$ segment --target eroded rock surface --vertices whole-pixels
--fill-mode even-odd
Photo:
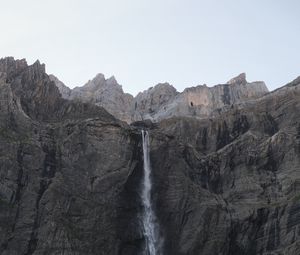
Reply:
[[[205,85],[201,85],[185,89],[181,94],[171,85],[167,83],[161,83],[140,93],[134,98],[130,95],[123,92],[122,88],[113,77],[107,80],[102,74],[97,75],[95,78],[82,87],[77,87],[71,90],[55,77],[52,76],[52,80],[56,83],[63,97],[69,99],[78,99],[84,102],[91,102],[103,107],[109,112],[118,118],[129,123],[131,122],[149,119],[153,121],[158,121],[176,116],[190,116],[198,118],[206,118],[225,110],[231,105],[236,103],[258,98],[269,92],[264,82],[256,82],[248,83],[246,80],[246,75],[243,73],[238,76],[230,80],[227,84],[223,84],[212,87],[208,87]]]
[[[264,82],[255,82],[249,83],[246,81],[245,74],[242,74],[237,77],[232,79],[226,84],[217,85],[213,87],[208,87],[205,85],[201,85],[194,87],[187,88],[183,92],[178,94],[170,100],[153,111],[151,107],[142,111],[144,120],[148,118],[154,121],[161,120],[173,117],[186,117],[188,116],[201,119],[208,118],[227,110],[233,104],[244,102],[259,98],[269,92]],[[139,106],[142,104],[137,104],[137,112],[141,111]],[[151,101],[151,99],[146,99],[145,101]]]
[[[25,60],[0,59],[0,253],[5,255],[70,254],[136,255],[143,254],[144,240],[141,222],[142,207],[140,192],[143,169],[140,128],[148,128],[151,139],[151,160],[153,175],[152,199],[164,241],[164,254],[176,255],[191,254],[249,255],[300,254],[300,198],[300,78],[277,90],[255,99],[234,102],[225,110],[206,118],[184,117],[180,116],[168,118],[156,123],[145,121],[136,122],[130,126],[116,119],[101,107],[88,103],[64,99],[39,62],[28,66]],[[165,83],[169,97],[162,98],[156,103],[163,105],[180,95]],[[228,86],[248,86],[241,77],[218,89]]]
[[[299,242],[300,204],[299,196],[300,130],[300,82],[291,87],[287,86],[256,101],[243,105],[236,105],[229,111],[216,118],[199,120],[191,118],[174,118],[160,122],[158,127],[153,131],[152,156],[153,169],[155,173],[155,190],[160,191],[154,194],[157,202],[157,211],[162,226],[165,239],[165,247],[167,254],[285,254],[300,254]]]
[[[120,86],[113,76],[106,80],[103,74],[97,74],[96,77],[89,81],[82,87],[76,87],[71,90],[53,75],[50,76],[51,80],[55,83],[59,90],[63,98],[68,99],[72,99],[95,104],[104,108],[111,114],[117,118],[124,121],[131,123],[131,110],[133,98],[130,94],[124,93],[121,84]]]

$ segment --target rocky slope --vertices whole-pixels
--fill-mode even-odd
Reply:
[[[129,94],[123,92],[122,86],[118,84],[116,80],[113,76],[106,80],[103,74],[98,74],[95,78],[87,82],[84,86],[80,87],[76,87],[71,90],[53,75],[50,75],[50,79],[55,83],[59,90],[63,98],[68,99],[74,99],[78,100],[82,102],[89,102],[94,104],[98,106],[104,107],[107,111],[116,117],[122,120],[127,122],[131,122],[131,108],[133,97]]]
[[[160,85],[157,86],[137,95],[134,102],[136,107],[135,112],[133,112],[133,120],[151,119],[153,121],[158,121],[164,119],[173,117],[188,116],[199,118],[207,118],[219,113],[220,111],[224,110],[233,104],[249,100],[258,98],[266,94],[268,90],[264,82],[259,82],[247,83],[245,74],[240,74],[239,76],[230,80],[227,84],[223,84],[212,87],[208,87],[205,85],[200,85],[196,87],[191,87],[186,89],[181,93],[176,92],[169,84],[167,89],[162,90]],[[161,100],[162,98],[166,100]]]
[[[162,121],[154,132],[153,145],[152,159],[157,189],[160,193],[156,195],[157,203],[157,210],[161,224],[164,228],[165,248],[168,254],[300,254],[299,238],[300,208],[299,192],[300,148],[300,79],[292,86],[284,88],[253,102],[243,105],[236,105],[227,112],[216,118],[203,120],[179,118]]]
[[[134,98],[128,94],[125,94],[120,86],[113,77],[105,81],[104,75],[99,75],[82,87],[77,87],[71,90],[55,77],[51,78],[56,84],[64,98],[73,99],[78,99],[85,102],[91,102],[103,107],[109,112],[118,118],[129,123],[133,121],[137,121],[147,119],[154,121],[158,121],[176,116],[190,116],[200,118],[206,118],[218,114],[221,110],[225,110],[230,105],[248,100],[259,98],[268,92],[268,90],[264,82],[257,82],[247,83],[246,76],[244,73],[232,79],[226,84],[218,85],[210,88],[205,85],[201,85],[185,89],[181,94],[171,85],[167,83],[159,84],[140,93]]]
[[[173,117],[154,123],[147,121],[134,123],[130,126],[117,120],[101,107],[62,98],[54,83],[45,72],[44,66],[37,62],[29,67],[25,60],[0,59],[0,253],[5,255],[70,254],[82,255],[93,254],[113,255],[117,254],[128,255],[143,254],[144,240],[140,218],[143,209],[140,194],[143,167],[140,128],[148,128],[151,139],[151,161],[153,172],[152,198],[163,238],[163,254],[177,255],[190,254],[252,255],[257,254],[300,254],[300,171],[300,77],[282,88],[254,100],[237,101],[227,109],[207,118]],[[158,102],[174,100],[167,97]],[[164,83],[165,90],[173,90]]]

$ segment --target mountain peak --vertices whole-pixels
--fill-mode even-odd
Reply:
[[[102,79],[100,80],[105,79],[105,75],[101,73],[99,73],[92,79],[95,80],[95,79],[99,80]]]
[[[84,86],[88,85],[88,86],[92,84],[99,84],[105,82],[105,78],[104,74],[100,73],[98,73],[93,79],[88,81]]]
[[[242,73],[237,76],[229,80],[229,81],[226,83],[231,85],[234,84],[243,84],[243,85],[247,83],[246,77],[246,73]]]
[[[37,60],[31,65],[33,69],[41,72],[44,73],[46,72],[45,64],[41,64],[39,60]]]
[[[28,67],[28,65],[26,59],[20,59],[15,60],[14,57],[12,57],[8,56],[10,57],[1,58],[0,61],[0,72],[10,73],[13,72],[17,72],[23,70]]]
[[[112,76],[105,81],[110,85],[119,85],[115,77],[116,76]]]

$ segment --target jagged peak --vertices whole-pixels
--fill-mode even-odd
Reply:
[[[105,81],[111,85],[115,85],[115,84],[119,85],[114,75],[112,76]]]
[[[37,60],[30,66],[36,70],[43,72],[46,72],[45,68],[46,69],[44,62],[42,65],[41,62],[38,60]]]
[[[0,59],[0,71],[9,73],[26,69],[27,68],[44,73],[46,72],[45,64],[40,64],[42,63],[38,60],[36,60],[33,64],[29,65],[28,64],[25,58],[21,59],[16,59],[13,57],[9,56]]]
[[[27,62],[25,58],[21,59],[16,59],[12,56],[6,56],[8,57],[1,58],[0,61],[1,62],[11,63],[18,62],[26,63],[27,66]]]
[[[41,65],[40,61],[38,59],[32,64],[35,65]]]
[[[82,86],[76,87],[76,89],[79,88],[77,89],[84,88],[94,88],[100,86],[100,84],[104,83],[105,82],[105,78],[104,74],[100,73],[98,73],[93,79],[89,80]]]
[[[229,81],[226,83],[231,85],[234,84],[246,84],[247,82],[246,77],[246,73],[242,73],[237,76],[229,80]]]
[[[152,87],[148,88],[148,89],[138,93],[135,98],[140,98],[149,97],[147,96],[154,97],[152,96],[163,94],[176,95],[178,92],[175,87],[168,83],[169,82],[165,82],[163,83],[159,83]]]
[[[99,73],[91,80],[89,80],[87,84],[91,82],[95,83],[96,84],[101,84],[105,82],[111,84],[117,84],[119,85],[114,75],[113,75],[107,79],[106,78],[104,74],[100,73]]]
[[[105,75],[101,73],[100,73],[96,74],[96,76],[91,80],[105,80]]]
[[[151,90],[155,91],[165,88],[171,89],[175,91],[177,91],[175,87],[169,83],[167,82],[162,82],[164,83],[159,83],[154,86],[155,87],[150,87],[148,90],[150,91]]]
[[[80,90],[81,89],[89,91],[95,91],[102,88],[117,87],[122,89],[122,86],[119,84],[118,83],[115,77],[116,76],[111,76],[110,78],[106,79],[104,74],[100,73],[99,73],[91,80],[87,80],[89,81],[82,86],[73,88],[76,90]]]
[[[28,65],[26,59],[16,59],[13,57],[9,56],[0,59],[0,71],[3,72],[15,72],[13,71],[24,69],[28,67]]]

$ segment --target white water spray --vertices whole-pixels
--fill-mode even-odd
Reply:
[[[150,152],[149,149],[149,132],[142,130],[143,150],[144,172],[143,184],[142,189],[142,198],[144,207],[143,218],[143,223],[144,233],[146,241],[145,253],[148,255],[160,255],[159,231],[158,226],[156,222],[156,217],[152,207],[151,194],[152,185],[151,178]]]

